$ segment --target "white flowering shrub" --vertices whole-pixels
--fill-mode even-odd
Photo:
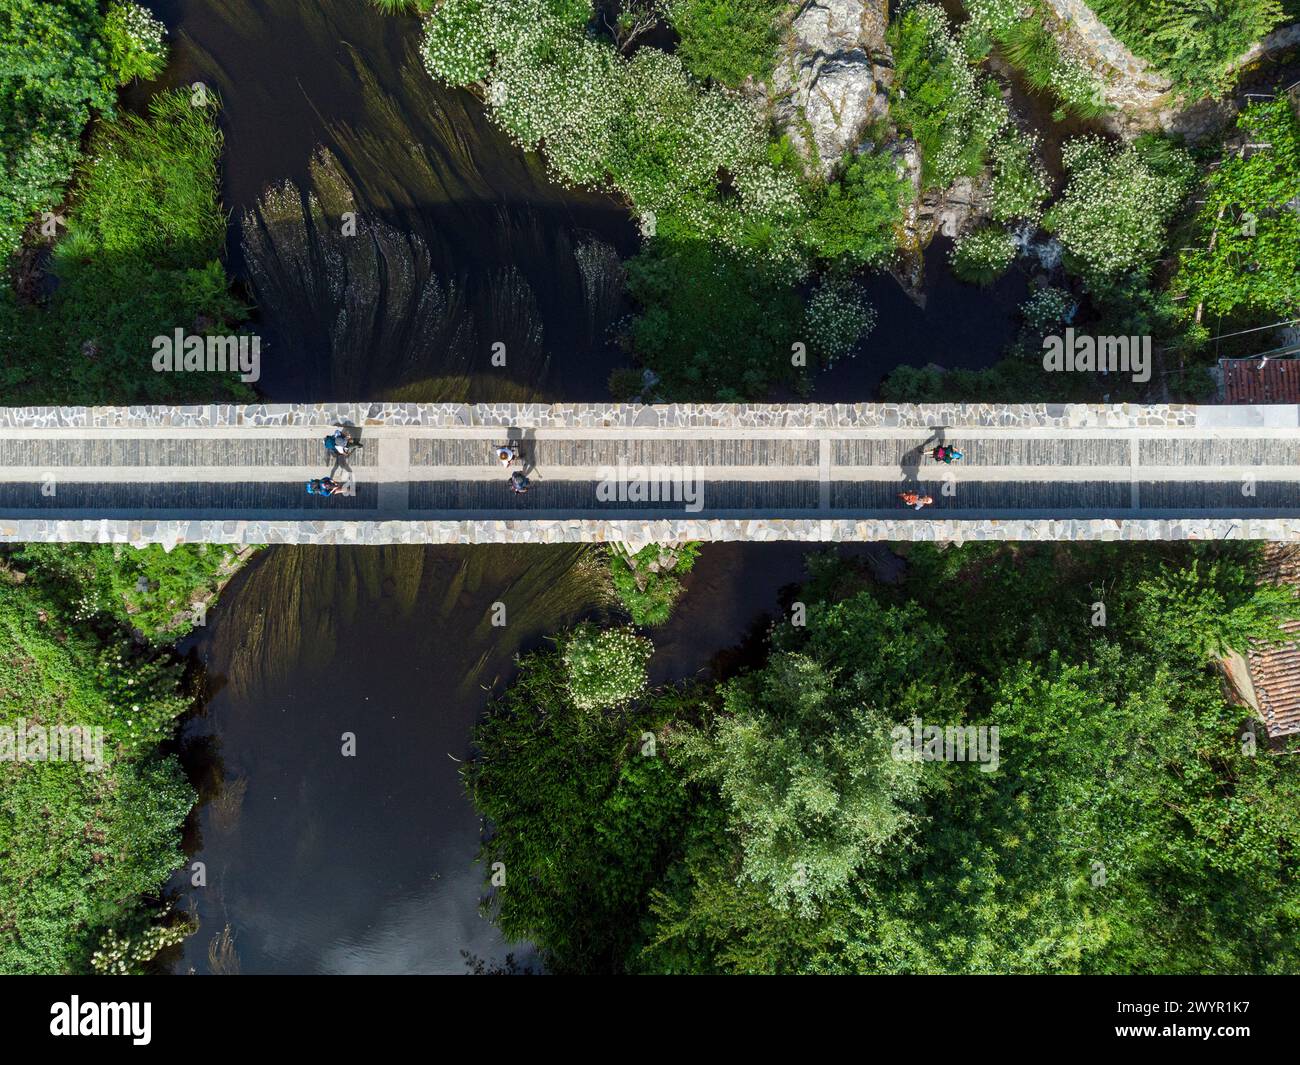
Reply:
[[[578,626],[560,640],[560,650],[565,669],[567,691],[573,704],[580,709],[595,709],[620,706],[639,696],[648,686],[647,666],[654,650],[652,641],[636,634],[631,627],[600,629],[589,623]]]
[[[987,227],[972,232],[960,238],[955,242],[950,258],[954,274],[961,279],[976,284],[990,284],[1004,273],[1016,257],[1016,244],[1014,238],[1004,230],[996,227]]]
[[[1023,132],[1009,123],[994,142],[992,148],[992,186],[990,212],[995,221],[1006,222],[1021,219],[1033,221],[1038,219],[1051,190],[1049,177],[1039,157],[1039,140],[1036,134]]]
[[[196,929],[189,921],[167,925],[155,925],[136,935],[121,935],[112,929],[103,935],[97,950],[91,954],[91,968],[96,975],[138,975],[145,972],[149,962],[165,949],[179,944]]]
[[[1063,162],[1069,178],[1063,195],[1044,217],[1044,226],[1059,236],[1069,257],[1068,264],[1088,281],[1105,281],[1129,272],[1145,272],[1162,250],[1169,221],[1182,203],[1195,171],[1187,153],[1152,140],[1121,148],[1097,137],[1082,137],[1068,142],[1063,149]]]
[[[1078,306],[1077,301],[1067,290],[1057,287],[1049,286],[1036,290],[1020,307],[1027,329],[1036,334],[1044,334],[1072,320]]]
[[[422,51],[426,67],[434,77],[455,85],[481,83],[491,118],[523,148],[543,151],[554,179],[565,184],[618,190],[630,200],[639,216],[654,218],[657,234],[710,240],[738,249],[758,249],[777,259],[798,258],[798,228],[806,215],[796,175],[769,162],[767,132],[760,115],[737,93],[699,86],[675,55],[645,47],[626,59],[607,42],[588,37],[584,29],[591,5],[567,0],[447,0],[426,19]],[[721,173],[729,175],[729,187],[720,188]]]
[[[876,309],[866,301],[861,286],[831,275],[825,279],[809,298],[805,312],[805,321],[811,348],[825,367],[829,366],[852,350],[874,327],[876,320]]]
[[[1040,0],[968,0],[966,6],[970,17],[962,27],[961,42],[966,55],[974,61],[983,59],[995,43],[1001,46],[1002,54],[1023,72],[1033,87],[1051,92],[1070,110],[1085,117],[1095,116],[1105,109],[1104,83],[1086,64],[1062,49],[1049,27],[1053,14]]]
[[[489,0],[444,0],[436,15],[426,20],[422,54],[425,65],[432,77],[455,86],[464,86],[483,80],[489,72],[493,50],[491,35],[493,23],[488,14]]]
[[[124,84],[136,78],[150,80],[158,76],[167,64],[166,26],[139,3],[125,2],[112,4],[104,17],[103,38],[108,50],[108,66],[117,83]]]

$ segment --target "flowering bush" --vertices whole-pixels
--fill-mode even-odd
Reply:
[[[645,690],[648,684],[647,665],[654,649],[651,640],[637,635],[632,628],[600,629],[591,624],[582,624],[560,639],[561,655],[565,669],[567,690],[574,705],[581,709],[595,709],[619,706],[635,698]]]
[[[983,285],[990,284],[1005,272],[1015,258],[1016,252],[1016,243],[1009,233],[997,227],[985,227],[958,239],[953,248],[950,259],[954,274],[962,280]]]
[[[795,262],[798,258],[798,227],[805,217],[797,176],[769,161],[767,135],[760,115],[739,95],[717,87],[704,89],[689,75],[678,57],[653,48],[639,49],[627,60],[607,42],[589,38],[584,31],[590,5],[568,0],[447,0],[426,21],[422,56],[431,75],[452,84],[482,83],[491,118],[525,149],[544,150],[553,177],[564,184],[620,190],[643,217],[654,217],[656,233],[702,239]],[[730,178],[725,188],[718,178],[723,172]]]
[[[189,935],[196,931],[196,926],[189,921],[166,925],[160,924],[154,925],[135,935],[119,933],[111,929],[101,938],[98,949],[91,954],[91,969],[97,975],[138,975],[147,971],[147,965],[165,949],[178,945]],[[161,917],[170,912],[165,909]]]
[[[1068,141],[1063,150],[1063,162],[1070,179],[1061,198],[1044,217],[1044,227],[1058,234],[1070,258],[1069,265],[1091,283],[1112,279],[1125,272],[1146,272],[1163,247],[1167,225],[1182,202],[1195,172],[1188,154],[1159,140],[1145,140],[1120,148],[1094,136]]]
[[[825,279],[808,300],[805,318],[811,348],[824,366],[830,366],[839,358],[850,353],[856,344],[873,329],[877,318],[875,308],[865,301],[863,292],[858,285],[834,275]]]
[[[976,176],[983,168],[991,141],[1009,121],[1009,113],[995,81],[977,71],[952,33],[945,12],[933,3],[915,3],[905,8],[891,25],[888,37],[894,56],[896,70],[890,108],[898,124],[915,138],[922,155],[922,182],[927,187],[945,187],[961,176]]]
[[[103,38],[108,50],[108,62],[109,72],[114,84],[124,84],[136,78],[149,80],[158,76],[166,65],[167,48],[164,42],[166,31],[164,24],[139,4],[130,2],[112,4],[104,19]]]
[[[1067,290],[1050,286],[1036,290],[1021,306],[1021,313],[1029,330],[1034,333],[1045,333],[1071,320],[1077,310],[1078,303]]]
[[[1022,132],[1014,126],[1009,125],[994,142],[992,152],[992,199],[990,212],[993,219],[1000,222],[1008,222],[1018,219],[1035,221],[1040,217],[1042,206],[1050,194],[1050,182],[1046,171],[1039,159],[1039,140],[1035,134]]]
[[[983,59],[995,43],[999,45],[1004,56],[1020,69],[1033,87],[1053,93],[1067,109],[1085,117],[1095,116],[1105,110],[1104,83],[1084,63],[1061,48],[1047,21],[1055,16],[1036,0],[968,0],[969,19],[962,29],[961,41],[966,54],[973,62]]]

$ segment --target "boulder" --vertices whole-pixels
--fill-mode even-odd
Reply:
[[[809,161],[815,161],[822,174],[829,177],[842,158],[859,144],[865,127],[886,117],[888,109],[887,91],[892,77],[892,58],[885,38],[888,21],[888,0],[807,0],[796,14],[772,80],[775,121]]]

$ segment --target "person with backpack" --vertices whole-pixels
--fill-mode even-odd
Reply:
[[[962,452],[951,446],[938,445],[932,450],[931,455],[935,460],[950,464],[954,461],[962,460],[965,456]]]
[[[330,477],[312,479],[306,483],[306,490],[308,495],[324,496],[328,497],[341,494],[345,491],[346,486]]]
[[[498,460],[503,466],[507,468],[518,463],[520,456],[519,449],[516,444],[508,443],[497,447],[495,453]]]
[[[915,510],[919,511],[924,507],[933,504],[933,499],[928,495],[922,496],[918,493],[913,491],[899,493],[899,498],[908,506]]]
[[[360,446],[343,428],[339,427],[331,434],[324,439],[324,445],[328,454],[341,458],[346,458],[354,446]]]
[[[516,494],[523,494],[527,492],[531,486],[529,479],[521,472],[517,471],[512,473],[508,483],[512,492]]]

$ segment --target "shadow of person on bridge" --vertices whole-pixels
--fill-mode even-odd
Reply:
[[[507,442],[516,448],[519,457],[517,461],[520,471],[531,480],[535,480],[537,476],[536,449],[536,439],[535,430],[530,428],[523,429],[512,427],[507,434]]]
[[[904,452],[900,466],[903,477],[904,490],[918,490],[920,486],[920,468],[926,458],[936,447],[945,445],[947,426],[939,426],[934,429],[926,441]]]

